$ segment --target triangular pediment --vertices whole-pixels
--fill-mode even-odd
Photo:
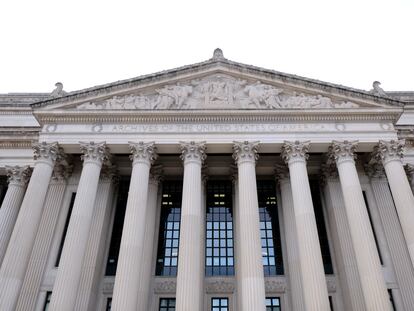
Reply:
[[[334,109],[381,108],[400,108],[401,103],[393,99],[376,96],[367,92],[268,70],[229,61],[223,58],[214,58],[206,62],[188,66],[177,69],[96,87],[77,92],[71,93],[65,96],[37,103],[32,106],[37,110],[75,110],[79,111],[114,110],[144,111],[183,110],[243,110]]]

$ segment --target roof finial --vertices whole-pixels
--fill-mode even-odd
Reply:
[[[216,48],[214,51],[213,55],[213,59],[215,60],[220,59],[224,59],[223,51],[219,48]]]

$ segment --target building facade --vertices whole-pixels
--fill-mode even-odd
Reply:
[[[218,48],[210,60],[176,69],[67,93],[59,82],[52,93],[0,94],[0,310],[27,310],[205,311],[229,311],[414,310],[414,198],[413,194],[414,154],[414,92],[384,92],[376,81],[372,91],[359,90],[229,61]]]

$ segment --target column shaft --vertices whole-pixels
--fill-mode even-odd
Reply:
[[[50,185],[48,191],[44,206],[44,210],[36,237],[28,266],[16,308],[16,311],[35,311],[35,302],[38,296],[46,267],[49,258],[50,250],[59,214],[62,208],[56,208],[58,207],[62,207],[63,203],[66,185],[66,182],[63,178],[58,180],[52,180]]]
[[[6,167],[8,177],[9,185],[0,209],[0,267],[3,260],[18,214],[24,195],[30,171],[28,166],[24,167],[14,166],[16,167]]]
[[[0,271],[0,310],[5,311],[14,311],[23,281],[25,275],[41,217],[43,211],[43,207],[54,165],[59,150],[57,143],[48,144],[42,143],[34,145],[36,163],[22,203],[10,241]]]
[[[204,211],[201,204],[202,194],[201,185],[202,187],[201,169],[205,154],[205,147],[203,143],[182,143],[181,147],[183,151],[182,158],[184,162],[184,172],[181,213],[181,217],[177,281],[176,300],[176,311],[189,311],[202,310],[204,281],[203,275],[199,272],[204,271],[204,233],[203,215]]]
[[[83,157],[84,161],[81,176],[79,182],[70,220],[54,285],[49,310],[62,311],[71,311],[74,309],[77,292],[82,272],[82,266],[86,251],[92,219],[102,162],[107,158],[107,150],[104,143],[81,143],[81,149],[84,153]]]
[[[316,223],[309,181],[306,166],[307,154],[309,147],[309,142],[296,142],[285,142],[282,151],[282,157],[288,165],[289,169],[293,201],[299,256],[303,293],[306,311],[327,311],[330,309],[326,282]]]
[[[159,176],[152,174],[149,183],[147,208],[145,230],[144,249],[142,255],[143,256],[141,270],[141,280],[137,294],[138,306],[135,310],[149,310],[150,286],[154,272],[153,267],[153,250],[156,242],[155,239],[157,207],[158,196]]]
[[[353,248],[344,202],[340,183],[338,179],[332,179],[328,178],[325,188],[325,195],[327,199],[329,223],[331,227],[331,231],[334,238],[336,256],[338,264],[338,277],[345,296],[344,302],[346,310],[354,310],[356,311],[365,309],[365,305],[356,259],[356,255]]]
[[[334,142],[331,148],[331,157],[335,157],[340,180],[350,232],[356,257],[357,264],[363,292],[364,296],[366,309],[372,311],[389,310],[390,305],[384,279],[382,272],[377,250],[366,207],[354,160],[354,153],[356,146],[356,142]]]
[[[293,310],[298,311],[305,311],[301,274],[301,267],[299,257],[298,243],[296,230],[296,226],[293,202],[291,185],[289,178],[282,178],[284,179],[279,179],[281,194],[283,213],[283,218],[284,222],[288,264],[289,282],[291,301]]]
[[[113,167],[104,167],[101,175],[94,207],[90,232],[83,264],[81,276],[77,292],[77,297],[74,310],[92,310],[97,304],[99,293],[99,284],[102,277],[103,266],[106,262],[105,259],[105,244],[109,227],[113,204],[114,183],[116,180],[116,169]]]
[[[265,304],[265,294],[264,273],[263,269],[260,232],[260,225],[255,166],[257,157],[258,142],[235,142],[234,147],[234,155],[238,168],[238,209],[237,214],[239,227],[238,232],[239,257],[238,259],[239,275],[238,279],[241,284],[241,304],[240,309],[244,311],[262,311],[266,309]]]
[[[148,212],[148,193],[149,175],[151,164],[155,158],[153,154],[154,150],[153,143],[145,144],[141,142],[137,144],[129,144],[134,156],[130,157],[134,159],[124,222],[118,263],[115,280],[112,308],[116,311],[145,311],[145,309],[137,309],[138,303],[139,291],[143,281],[141,273],[143,268],[144,258],[145,231]],[[149,266],[144,269],[151,269]]]

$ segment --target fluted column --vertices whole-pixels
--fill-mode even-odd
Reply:
[[[234,142],[233,149],[234,151],[233,156],[238,167],[238,209],[237,213],[239,226],[238,233],[239,257],[235,260],[239,260],[238,269],[239,274],[238,279],[241,283],[241,303],[240,310],[245,311],[265,311],[265,293],[264,274],[262,260],[259,213],[257,192],[256,175],[255,167],[258,156],[257,152],[259,146],[259,142],[245,142]]]
[[[82,272],[82,266],[90,231],[100,173],[103,162],[108,161],[109,151],[104,142],[98,143],[92,142],[88,143],[80,142],[80,148],[82,153],[83,167],[70,220],[54,285],[49,310],[59,311],[72,310],[74,309],[78,287]]]
[[[302,278],[302,286],[304,294],[305,308],[308,311],[328,311],[330,308],[321,252],[312,200],[306,164],[308,156],[309,142],[285,142],[282,151],[282,157],[289,167],[290,176],[293,200],[293,204],[299,253],[299,260],[301,268]]]
[[[335,160],[338,171],[342,189],[347,217],[354,250],[356,254],[356,260],[360,277],[362,289],[364,296],[366,310],[373,311],[390,310],[390,305],[384,279],[382,272],[373,234],[370,223],[365,203],[354,160],[357,143],[356,141],[351,142],[347,141],[341,142],[334,141],[332,145],[329,149],[328,159],[328,165],[332,165]]]
[[[9,243],[0,271],[0,310],[5,311],[14,311],[15,307],[26,271],[41,218],[45,199],[55,162],[61,155],[59,147],[57,143],[49,143],[43,142],[33,144],[34,154],[35,166],[22,203]]]
[[[70,200],[65,201],[65,192],[67,181],[71,175],[73,166],[67,160],[56,162],[53,172],[52,177],[44,204],[43,212],[28,265],[15,311],[31,311],[35,310],[36,306],[33,302],[38,298],[41,285],[49,258],[50,250],[52,244],[59,215],[63,208],[63,204],[70,205]],[[68,200],[71,196],[66,196]]]
[[[116,165],[104,165],[102,168],[93,211],[92,222],[82,267],[82,271],[77,293],[77,297],[74,310],[92,310],[97,306],[99,294],[99,285],[102,277],[102,273],[106,260],[105,253],[107,237],[110,226],[110,217],[113,212],[113,202],[114,192],[118,179],[118,171]]]
[[[6,170],[9,185],[0,209],[0,267],[5,255],[8,243],[12,233],[25,192],[27,183],[30,177],[30,170],[29,166],[13,166],[15,167],[6,166]]]
[[[276,171],[277,181],[279,184],[281,193],[283,217],[287,251],[289,284],[291,301],[293,310],[298,311],[305,311],[301,274],[301,266],[300,266],[296,223],[295,218],[293,201],[291,184],[290,181],[288,168],[284,165],[276,165]]]
[[[148,194],[149,176],[151,165],[156,158],[155,147],[153,142],[148,143],[141,142],[137,143],[130,143],[130,149],[132,154],[130,157],[133,162],[133,166],[124,222],[120,249],[115,281],[112,305],[112,309],[116,311],[143,311],[146,309],[137,309],[138,302],[139,290],[143,281],[141,274],[143,262],[144,241],[148,210]],[[149,266],[144,269],[151,269]]]
[[[332,166],[322,165],[322,175],[325,186],[324,187],[329,223],[331,230],[333,239],[333,243],[337,261],[338,278],[345,297],[344,302],[344,306],[345,310],[353,311],[365,310],[365,304],[356,259],[356,255],[353,246],[344,203],[341,186],[336,166]]]
[[[414,266],[414,196],[407,178],[402,162],[404,142],[403,140],[395,141],[383,141],[381,140],[376,148],[375,148],[373,156],[380,161],[382,161],[394,200],[396,209],[398,214],[413,266]]]
[[[197,143],[193,142],[182,142],[181,147],[182,153],[181,158],[184,163],[184,173],[182,197],[180,235],[178,265],[177,285],[176,296],[176,311],[201,311],[204,293],[203,288],[204,279],[200,272],[204,270],[204,238],[205,234],[203,221],[205,212],[201,203],[202,195],[201,185],[202,185],[201,169],[206,156],[205,152],[206,148],[204,142]]]
[[[161,178],[162,170],[161,166],[156,166],[151,169],[149,178],[148,197],[146,217],[144,247],[142,254],[143,258],[141,268],[140,276],[141,281],[137,293],[138,306],[135,310],[149,310],[149,300],[151,279],[154,273],[153,266],[153,251],[155,240],[157,205],[159,182]]]

